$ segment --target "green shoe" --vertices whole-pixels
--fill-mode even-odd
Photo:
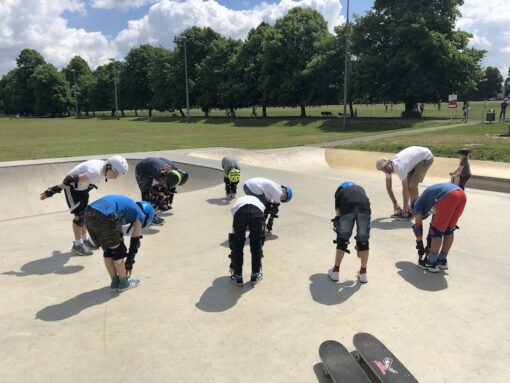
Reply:
[[[110,286],[110,291],[114,292],[118,291],[119,283],[120,283],[120,279],[118,275],[112,276],[112,280]]]

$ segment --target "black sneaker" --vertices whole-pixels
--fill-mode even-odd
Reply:
[[[438,259],[437,263],[437,267],[441,270],[448,270],[448,264],[447,259],[441,260]]]
[[[401,212],[403,213],[396,213],[392,215],[391,214],[391,218],[393,218],[399,220],[408,220],[412,219],[413,216],[411,212],[405,213]]]
[[[435,273],[439,272],[440,270],[437,266],[437,262],[434,263],[430,262],[428,255],[426,258],[422,260],[420,259],[418,262],[418,266],[421,268],[429,271]]]
[[[243,284],[243,280],[242,276],[236,275],[237,274],[232,274],[230,277],[230,279],[231,283],[237,286],[242,286]]]
[[[162,218],[156,215],[155,214],[152,221],[152,225],[159,226],[161,226],[165,224],[165,220]]]
[[[257,272],[259,273],[252,273],[251,275],[250,282],[252,285],[256,285],[259,281],[263,279],[263,275],[262,272]]]

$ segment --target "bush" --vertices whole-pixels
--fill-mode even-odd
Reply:
[[[419,112],[415,110],[408,110],[403,112],[402,111],[401,116],[402,118],[419,119],[422,117],[420,112]]]

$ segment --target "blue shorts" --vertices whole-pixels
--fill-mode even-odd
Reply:
[[[353,229],[356,222],[356,235],[358,241],[368,241],[370,236],[370,214],[357,212],[353,212],[340,216],[339,225],[339,229],[337,229],[337,240],[341,239],[345,240],[349,240],[352,234]]]

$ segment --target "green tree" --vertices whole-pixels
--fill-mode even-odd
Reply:
[[[115,114],[115,87],[114,80],[117,81],[117,87],[119,87],[119,73],[121,73],[123,66],[123,62],[118,61],[114,61],[104,65],[97,67],[93,73],[94,79],[92,83],[94,85],[90,91],[91,106],[94,113],[97,111],[103,111],[110,110],[113,117]],[[124,111],[122,101],[122,96],[117,90],[119,109],[124,116]]]
[[[488,66],[484,71],[484,74],[478,83],[476,95],[476,98],[483,100],[495,97],[501,92],[502,88],[503,81],[503,77],[500,72],[498,68]]]
[[[469,33],[454,30],[456,18],[460,15],[457,7],[463,4],[463,0],[375,0],[373,8],[365,16],[358,18],[354,26],[353,43],[353,53],[357,60],[360,77],[368,97],[373,100],[405,101],[405,115],[411,115],[418,101],[436,101],[451,93],[466,93],[476,87],[476,83],[481,75],[479,63],[485,52],[467,47]]]
[[[167,110],[171,111],[183,106],[182,102],[175,103],[176,99],[175,95],[176,80],[181,77],[176,72],[176,68],[174,64],[175,58],[174,52],[160,47],[155,53],[155,55],[149,67],[148,75],[149,83],[153,96],[151,103],[156,110],[163,111]]]
[[[313,85],[309,80],[309,76],[306,70],[308,64],[319,51],[321,41],[329,34],[326,21],[320,13],[308,8],[304,9],[297,7],[290,10],[287,15],[276,21],[275,26],[268,33],[264,45],[264,62],[263,66],[264,80],[264,96],[273,104],[283,106],[300,106],[302,118],[306,116],[306,105],[313,103],[312,92]]]
[[[93,83],[93,78],[92,71],[86,61],[80,56],[74,56],[63,70],[64,76],[71,86],[73,101],[75,97],[77,97],[79,112],[82,110],[87,114],[91,109],[91,102],[89,98],[90,88]],[[74,85],[76,80],[76,86]]]
[[[0,99],[1,105],[0,110],[2,110],[8,114],[14,114],[18,112],[14,105],[13,96],[15,92],[16,80],[16,73],[17,69],[13,69],[3,76],[0,82]]]
[[[30,79],[32,85],[35,102],[34,105],[34,113],[37,115],[47,115],[54,116],[66,114],[72,106],[71,96],[69,84],[61,73],[51,64],[43,64],[36,67]]]
[[[504,83],[504,92],[505,96],[509,96],[510,94],[510,70],[509,68],[507,77]]]
[[[13,108],[16,113],[27,114],[29,115],[34,113],[35,99],[33,91],[32,84],[30,83],[32,74],[33,74],[38,66],[45,64],[45,61],[42,55],[35,50],[31,49],[23,49],[17,58],[17,69],[15,72],[12,100]]]

